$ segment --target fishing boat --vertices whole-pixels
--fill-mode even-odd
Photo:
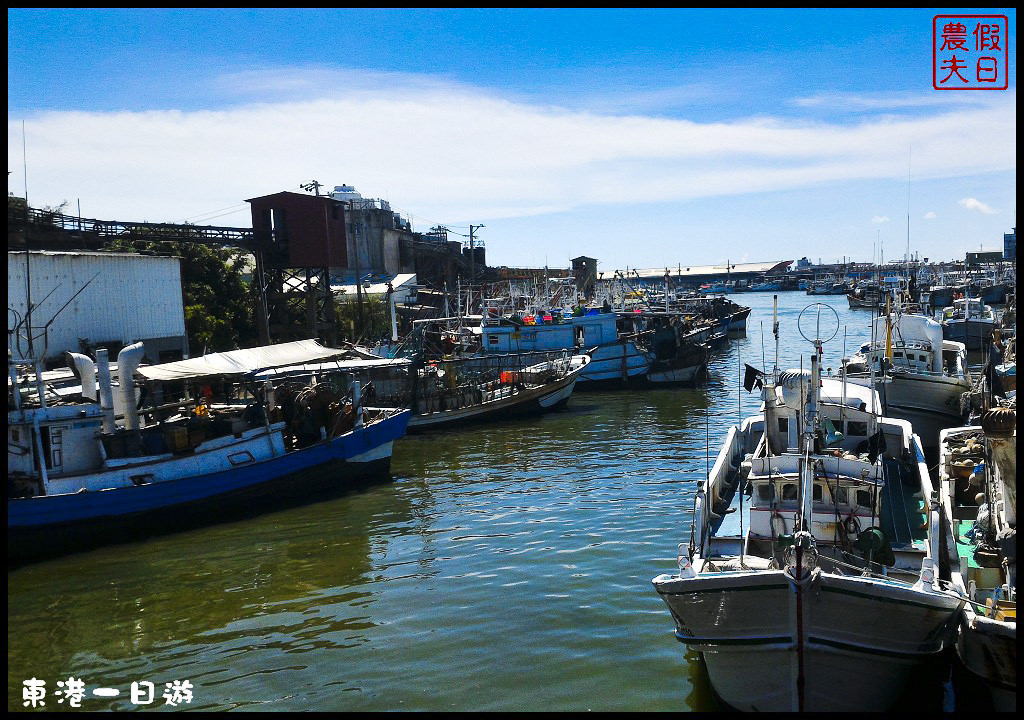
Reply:
[[[884,306],[886,299],[885,293],[877,285],[869,284],[859,284],[847,293],[848,302],[850,309],[859,308],[867,308],[876,309]]]
[[[994,305],[1005,303],[1010,289],[1008,283],[995,280],[989,280],[978,285],[978,295],[983,302]]]
[[[650,356],[650,364],[644,379],[646,383],[656,385],[691,384],[706,372],[711,343],[724,336],[725,332],[716,332],[718,325],[713,321],[689,316],[673,311],[646,310],[618,314],[617,329],[624,338],[632,339]]]
[[[1016,385],[1015,373],[1016,369],[1015,356],[1015,336],[1008,339],[1005,343],[1001,359],[993,368],[994,376],[994,380],[993,385],[998,386],[1004,396],[1009,397],[1015,397]]]
[[[967,420],[969,408],[963,397],[972,392],[972,379],[968,368],[966,348],[963,343],[944,339],[942,325],[927,316],[912,312],[906,306],[896,305],[894,310],[873,319],[871,337],[840,371],[853,383],[874,387],[880,395],[884,412],[887,416],[910,421],[926,450],[933,451],[938,448],[940,429],[961,425]]]
[[[843,295],[848,293],[850,288],[845,280],[842,280],[833,275],[829,275],[809,283],[806,289],[807,295]]]
[[[939,480],[944,518],[949,535],[947,550],[950,577],[954,585],[969,598],[961,616],[957,647],[958,660],[969,676],[990,692],[995,710],[1011,712],[1016,710],[1016,632],[1015,457],[1016,443],[1015,411],[1008,408],[990,409],[983,418],[981,426],[968,426],[948,429],[942,432]]]
[[[487,300],[479,324],[463,327],[463,336],[470,336],[469,345],[485,355],[515,355],[521,353],[561,351],[589,354],[590,362],[579,376],[578,387],[584,388],[661,383],[693,383],[706,368],[708,347],[694,335],[701,328],[688,326],[682,314],[651,311],[615,312],[592,308],[572,313],[549,312],[540,314],[510,315],[501,306],[500,300]]]
[[[367,391],[376,403],[411,408],[412,414],[409,423],[409,433],[448,427],[459,424],[549,412],[564,407],[591,361],[588,354],[529,353],[510,355],[477,355],[466,357],[447,357],[426,361],[421,358],[401,360],[391,364],[368,367],[359,375],[368,385]]]
[[[762,382],[763,412],[730,429],[712,470],[697,489],[689,543],[679,544],[678,573],[655,576],[652,584],[670,610],[677,640],[702,655],[712,688],[727,707],[752,711],[874,711],[887,709],[905,689],[910,670],[934,658],[954,642],[957,614],[964,600],[939,583],[939,511],[919,441],[908,422],[884,417],[875,391],[821,375],[822,342],[816,335],[809,370],[763,373],[748,367],[748,389]]]
[[[409,433],[451,427],[460,424],[544,413],[565,407],[579,378],[590,363],[590,355],[561,352],[522,353],[511,355],[438,355],[430,352],[422,340],[426,334],[420,331],[416,351],[405,357],[383,358],[367,349],[356,346],[348,348],[352,358],[279,369],[258,377],[273,377],[277,383],[292,376],[314,374],[344,395],[351,392],[355,382],[361,384],[361,397],[377,406],[410,408]]]
[[[969,350],[980,350],[991,341],[991,331],[997,327],[995,315],[991,307],[979,298],[963,297],[954,299],[953,305],[943,309],[941,321],[945,338],[964,343]]]
[[[98,349],[96,360],[71,354],[82,385],[77,398],[50,392],[30,364],[10,364],[8,431],[8,562],[14,564],[159,532],[172,531],[314,499],[353,487],[358,481],[388,477],[393,442],[404,435],[411,414],[407,410],[366,406],[357,386],[347,398],[312,379],[280,388],[258,377],[269,370],[337,357],[345,352],[309,340],[221,353],[157,365],[142,365],[143,343],[127,346],[117,355],[118,383],[113,385],[107,351]],[[169,400],[174,387],[189,391],[177,401]]]
[[[932,308],[941,309],[951,305],[954,299],[956,288],[949,285],[934,285],[927,288],[928,296],[928,303]]]
[[[689,316],[706,318],[719,323],[723,332],[730,336],[742,336],[746,331],[746,325],[750,312],[750,308],[739,304],[724,296],[700,297],[679,299],[669,307],[674,311],[683,313]]]

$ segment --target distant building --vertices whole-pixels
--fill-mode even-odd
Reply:
[[[572,269],[576,285],[586,298],[593,297],[597,279],[597,260],[586,256],[580,256],[572,260]]]
[[[999,262],[1004,259],[1004,252],[996,251],[980,251],[976,252],[966,252],[966,265],[979,265],[984,263]]]
[[[1008,261],[1015,261],[1015,242],[1016,238],[1015,231],[1015,226],[1012,233],[1004,233],[1003,256],[1003,260]]]
[[[392,210],[389,202],[385,200],[364,198],[352,185],[337,185],[328,196],[342,203],[345,209],[347,238],[347,264],[343,267],[332,268],[332,274],[350,275],[359,274],[397,274],[414,272],[413,261],[411,252],[402,253],[403,240],[409,245],[412,239],[411,223]]]
[[[485,251],[483,241],[476,239],[471,249],[469,241],[450,240],[447,228],[437,227],[426,233],[414,232],[410,221],[393,211],[388,200],[364,198],[352,185],[336,185],[328,197],[344,206],[346,235],[347,261],[343,266],[331,266],[331,275],[335,284],[355,284],[357,276],[365,282],[368,278],[378,281],[402,275],[415,274],[422,285],[440,290],[456,287],[458,282],[481,277],[485,270]]]

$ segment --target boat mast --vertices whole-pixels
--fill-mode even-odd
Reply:
[[[775,357],[773,371],[774,375],[778,375],[779,347],[779,340],[778,303],[778,296],[777,294],[773,296],[773,332],[775,339]]]

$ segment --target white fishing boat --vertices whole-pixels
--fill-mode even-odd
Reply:
[[[954,642],[957,614],[964,600],[940,584],[936,566],[939,550],[939,513],[920,443],[908,422],[882,417],[877,392],[820,375],[821,341],[816,339],[810,369],[763,375],[763,412],[731,428],[713,467],[697,490],[690,539],[679,546],[678,573],[655,576],[652,583],[672,613],[678,640],[703,656],[712,687],[722,701],[733,709],[768,711],[879,711],[887,709],[905,689],[910,670],[932,659]]]
[[[967,364],[966,349],[963,343],[944,339],[941,325],[927,316],[906,311],[898,305],[894,311],[873,319],[871,337],[841,370],[851,383],[875,387],[880,395],[884,412],[887,416],[910,421],[926,449],[933,452],[938,446],[940,429],[962,425],[967,419],[969,407],[963,396],[972,392],[972,381]]]
[[[942,310],[941,321],[945,338],[964,343],[968,350],[979,350],[991,343],[991,332],[998,327],[993,309],[979,298],[962,297],[954,300],[953,305]]]
[[[1015,712],[1017,679],[1016,603],[1015,486],[1016,439],[1015,412],[1006,407],[988,411],[980,425],[948,429],[942,432],[939,474],[942,505],[949,534],[947,547],[949,571],[953,584],[970,599],[962,613],[957,644],[957,655],[962,667],[988,690],[997,711]]]
[[[289,503],[307,502],[323,494],[353,487],[357,481],[388,476],[393,441],[405,434],[410,412],[399,409],[370,407],[362,402],[357,385],[346,399],[309,379],[293,385],[294,391],[255,379],[269,369],[342,356],[345,351],[328,349],[310,340],[210,355],[161,365],[141,365],[143,343],[128,346],[118,354],[116,397],[105,350],[97,351],[97,360],[72,354],[80,384],[76,397],[52,391],[29,364],[10,363],[8,427],[8,562],[15,563],[71,552],[152,533],[178,530]],[[210,393],[195,392],[173,401],[162,391],[165,383],[188,387],[204,386]],[[230,395],[214,400],[213,384],[225,390]]]

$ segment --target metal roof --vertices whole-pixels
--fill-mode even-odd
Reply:
[[[728,268],[725,263],[714,265],[688,265],[666,266],[654,268],[634,268],[629,270],[627,277],[662,278],[667,273],[673,277],[680,277],[710,275],[716,275],[728,273],[753,273],[784,272],[793,261],[771,261],[758,263],[729,263]]]

